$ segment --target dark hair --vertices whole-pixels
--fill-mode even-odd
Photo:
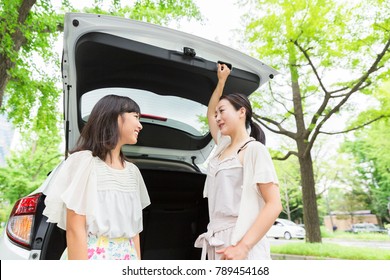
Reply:
[[[140,114],[140,109],[137,103],[128,97],[113,95],[107,95],[98,101],[93,108],[87,122],[83,128],[75,148],[70,153],[84,150],[88,150],[92,151],[92,155],[98,157],[102,160],[105,161],[107,155],[110,155],[111,150],[114,149],[117,144],[119,139],[118,116],[127,113],[135,112]],[[123,164],[125,158],[121,150],[120,155]]]
[[[231,93],[233,94],[223,95],[220,98],[220,100],[225,99],[229,101],[237,111],[241,108],[245,108],[246,112],[246,120],[245,122],[246,128],[251,128],[251,131],[250,136],[254,137],[255,139],[265,145],[266,141],[265,135],[264,132],[259,125],[254,122],[253,123],[252,116],[253,114],[251,105],[249,100],[247,96],[243,94],[237,93]]]

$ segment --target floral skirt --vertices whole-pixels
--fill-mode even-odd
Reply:
[[[88,256],[88,260],[138,260],[137,254],[133,240],[130,238],[110,238],[103,236],[98,236],[89,234],[87,238]],[[61,256],[61,260],[68,260],[67,248]]]

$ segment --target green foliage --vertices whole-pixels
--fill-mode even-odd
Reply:
[[[4,10],[0,10],[0,25],[4,25],[0,30],[0,50],[5,58],[10,58],[14,66],[8,70],[9,80],[5,93],[5,103],[1,109],[13,123],[18,128],[29,129],[31,124],[35,118],[40,117],[35,127],[38,129],[55,129],[58,123],[56,117],[51,117],[52,113],[56,114],[60,111],[57,106],[61,92],[58,86],[60,76],[59,65],[59,58],[52,46],[59,34],[58,27],[63,22],[63,16],[56,13],[51,5],[51,1],[45,0],[41,0],[36,3],[28,14],[26,21],[22,24],[19,23],[17,12],[22,1],[6,0],[2,2]],[[13,37],[15,30],[20,30],[24,38],[19,41],[13,41]],[[21,45],[21,49],[17,49],[17,45]],[[51,69],[53,74],[48,74]],[[42,69],[42,65],[47,66]],[[12,9],[13,13],[9,13]]]
[[[299,165],[296,158],[290,158],[286,161],[275,161],[274,163],[276,171],[278,175],[280,191],[280,193],[283,207],[282,214],[279,216],[283,218],[288,218],[294,221],[298,220],[302,221],[303,217],[302,208],[302,194],[301,189],[300,176]]]
[[[48,130],[56,129],[58,125],[58,120],[55,116],[59,114],[58,104],[61,92],[59,89],[57,84],[59,80],[59,76],[48,76],[35,66],[23,67],[23,62],[14,67],[10,72],[13,78],[8,85],[8,98],[6,108],[8,116],[13,122],[16,127],[23,129],[37,129]],[[35,74],[39,75],[39,78],[34,78],[30,69],[33,69]],[[30,126],[34,123],[34,127]]]
[[[60,59],[53,47],[62,29],[64,15],[55,10],[50,0],[38,0],[29,13],[24,25],[18,22],[18,9],[22,1],[8,0],[3,0],[0,5],[0,54],[9,59],[15,64],[9,71],[10,78],[5,93],[5,104],[0,108],[1,112],[6,112],[8,117],[16,127],[22,128],[32,122],[35,117],[40,116],[36,126],[40,129],[51,128],[56,124],[49,114],[59,112],[57,106],[61,92],[58,86],[60,81]],[[122,6],[121,1],[114,0],[110,1],[95,0],[93,8],[85,8],[85,12],[91,12],[128,17],[134,19],[152,22],[158,24],[167,24],[174,20],[178,21],[183,18],[201,20],[199,8],[190,0],[171,1],[161,0],[143,0],[135,1],[132,6]],[[16,30],[20,30],[25,38],[19,42],[13,41],[13,35]],[[76,11],[70,6],[69,1],[63,1],[60,10],[65,11]],[[17,44],[21,44],[21,51],[16,48]]]
[[[202,134],[206,134],[209,130],[208,121],[207,116],[203,115],[198,115],[198,117],[197,115],[198,121],[201,125],[201,132]]]
[[[184,18],[190,19],[201,20],[202,18],[199,9],[193,1],[194,0],[136,0],[131,6],[127,5],[121,5],[120,1],[112,1],[110,5],[105,9],[103,0],[95,0],[93,7],[84,9],[85,12],[92,13],[107,14],[116,16],[120,16],[137,20],[149,22],[161,25],[167,25],[174,20],[177,21]]]
[[[387,207],[390,195],[390,119],[386,117],[376,122],[371,124],[363,130],[354,132],[354,138],[346,141],[342,147],[341,151],[349,153],[353,155],[357,163],[357,170],[361,178],[366,181],[369,188],[369,202],[371,207],[378,216],[390,219]],[[375,94],[381,105],[375,109],[371,109],[365,112],[361,113],[355,123],[360,123],[369,116],[375,116],[379,115],[390,116],[389,98],[390,96],[390,83],[385,83],[381,89],[375,93]]]
[[[376,214],[382,217],[389,217],[387,206],[390,195],[390,149],[390,135],[389,131],[390,124],[390,120],[381,120],[374,124],[372,124],[370,128],[358,133],[355,133],[356,139],[352,141],[347,141],[343,147],[343,151],[351,153],[355,158],[358,164],[357,169],[361,178],[365,180],[369,187],[369,198],[371,209],[373,209]]]
[[[12,204],[18,199],[28,194],[40,186],[46,178],[47,174],[58,164],[62,157],[62,155],[59,151],[59,144],[61,141],[57,130],[52,132],[48,131],[45,132],[41,131],[39,133],[33,132],[24,132],[19,150],[11,152],[7,159],[7,165],[0,168],[0,189],[1,199],[4,203],[8,202]]]
[[[300,1],[283,1],[254,0],[239,2],[254,6],[246,19],[247,23],[246,35],[256,56],[269,63],[282,72],[286,74],[296,75],[295,80],[299,77],[299,84],[305,108],[306,121],[309,120],[316,104],[324,97],[317,79],[302,50],[308,54],[320,78],[328,90],[338,89],[342,86],[350,87],[368,69],[381,47],[390,38],[390,30],[389,15],[390,5],[389,1],[378,1],[374,0],[345,2],[322,0]],[[371,81],[373,85],[390,74],[388,66],[377,72]],[[279,102],[286,104],[286,94],[287,88],[284,87],[273,92]],[[280,110],[273,110],[280,113],[278,117],[282,118],[284,110],[277,103],[273,102]],[[270,103],[269,95],[262,94],[263,100],[259,103]],[[380,65],[385,66],[390,56],[388,52]],[[370,87],[365,89],[365,93],[372,93],[375,87]],[[329,104],[331,109],[335,102]],[[368,9],[371,13],[365,13]]]

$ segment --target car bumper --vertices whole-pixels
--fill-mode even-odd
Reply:
[[[0,260],[28,260],[30,259],[31,251],[22,248],[16,245],[10,241],[6,234],[4,229],[4,231],[0,236]]]
[[[294,235],[291,236],[294,238],[305,238],[306,234],[304,233],[297,233]]]

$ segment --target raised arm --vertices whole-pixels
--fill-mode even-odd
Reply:
[[[215,119],[216,109],[216,107],[219,101],[219,99],[222,95],[225,84],[228,77],[230,73],[230,69],[224,64],[218,64],[217,74],[218,78],[218,82],[211,97],[209,101],[207,113],[209,128],[211,134],[215,143],[218,144],[217,141],[217,134],[219,129]]]

